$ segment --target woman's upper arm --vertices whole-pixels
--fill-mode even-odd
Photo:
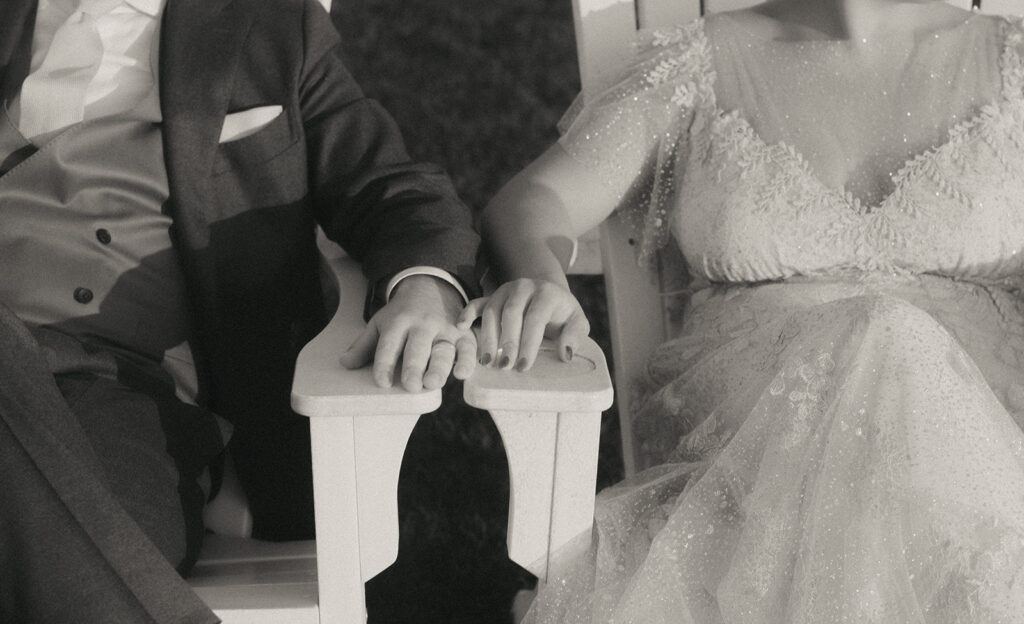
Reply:
[[[612,213],[626,189],[616,189],[596,173],[572,157],[561,144],[555,143],[505,185],[492,203],[497,204],[528,202],[535,207],[560,211],[571,236],[578,236],[598,225]]]

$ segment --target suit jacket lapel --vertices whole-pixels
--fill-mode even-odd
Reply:
[[[34,29],[37,0],[3,0],[0,4],[0,97],[6,100],[11,98],[19,88],[28,72],[31,58],[31,43]]]
[[[162,24],[159,61],[161,107],[164,127],[165,157],[171,192],[171,212],[174,217],[202,218],[188,208],[201,202],[206,193],[200,186],[207,180],[233,85],[233,78],[241,49],[251,25],[252,16],[233,0],[168,0]]]

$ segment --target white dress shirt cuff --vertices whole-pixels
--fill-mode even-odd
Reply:
[[[459,282],[448,272],[438,268],[429,266],[414,266],[399,272],[390,279],[387,285],[385,297],[385,303],[389,302],[392,293],[402,279],[415,275],[426,275],[438,278],[450,284],[460,295],[464,303],[468,303],[469,299],[467,293]]]

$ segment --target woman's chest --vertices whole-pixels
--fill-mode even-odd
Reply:
[[[691,266],[711,280],[756,281],[802,275],[855,271],[884,271],[943,274],[958,277],[1001,277],[1021,271],[1024,246],[1024,157],[1024,105],[1017,101],[984,107],[975,117],[953,127],[947,140],[909,160],[892,174],[892,189],[872,206],[823,182],[799,151],[784,142],[768,144],[738,114],[706,115],[694,124],[695,135],[681,171],[673,231]]]

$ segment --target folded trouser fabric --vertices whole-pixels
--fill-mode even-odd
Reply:
[[[118,370],[131,370],[130,365],[109,354],[82,349],[80,367],[67,367],[69,356],[55,358],[53,348],[43,346],[12,312],[0,305],[0,501],[0,622],[26,624],[153,622],[205,623],[218,621],[178,574],[194,560],[201,541],[202,493],[195,484],[195,451],[210,452],[206,415],[199,409],[176,402],[172,395],[144,391],[99,372],[110,363]],[[51,370],[58,359],[67,370],[56,375]]]

